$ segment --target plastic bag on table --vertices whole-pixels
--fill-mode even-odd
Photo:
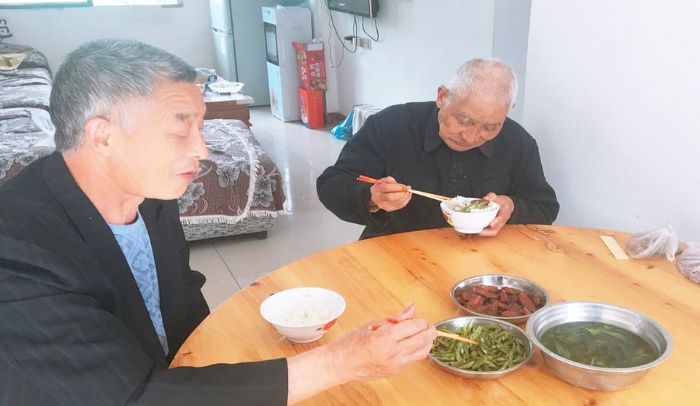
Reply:
[[[343,122],[342,122],[337,125],[331,130],[331,134],[336,138],[342,140],[347,140],[351,138],[353,134],[352,128],[353,116],[353,112],[350,112]]]
[[[664,228],[646,231],[634,234],[627,243],[627,250],[631,257],[639,259],[665,256],[669,261],[673,261],[679,246],[679,239],[669,224]]]
[[[695,283],[700,284],[700,246],[693,244],[689,244],[689,246],[680,256],[677,264],[679,269],[684,276]]]

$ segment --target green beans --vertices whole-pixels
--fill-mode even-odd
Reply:
[[[470,324],[452,331],[442,330],[478,341],[480,345],[474,345],[447,338],[439,337],[434,341],[431,353],[437,360],[456,368],[473,371],[492,371],[505,370],[522,362],[526,357],[526,348],[523,342],[499,326],[474,326]]]
[[[454,210],[466,213],[469,213],[474,210],[482,210],[488,208],[490,204],[489,200],[479,199],[475,199],[470,202],[463,205],[454,206]]]

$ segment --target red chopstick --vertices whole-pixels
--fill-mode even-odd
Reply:
[[[360,181],[368,183],[375,183],[379,180],[373,178],[362,175],[360,175],[356,178],[359,182]]]

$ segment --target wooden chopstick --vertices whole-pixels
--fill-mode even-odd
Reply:
[[[449,338],[475,345],[479,345],[479,342],[471,339],[465,338],[456,334],[444,332],[439,330],[437,330],[437,335],[443,337]]]
[[[410,189],[409,192],[429,198],[435,200],[442,202],[445,201],[449,201],[452,199],[451,198],[444,196],[416,190]]]
[[[456,334],[444,332],[445,331],[436,330],[438,336],[449,338],[468,343],[474,345],[478,345],[479,342],[471,339],[465,338]],[[396,319],[392,318],[387,318],[386,320],[388,324],[397,324],[400,322]],[[380,325],[373,325],[369,327],[370,331],[375,331],[381,327]]]
[[[441,195],[430,193],[412,189],[409,189],[409,192],[418,195],[425,197],[442,202],[452,200],[449,197]],[[377,180],[360,174],[357,178],[358,181],[369,183],[377,183]]]

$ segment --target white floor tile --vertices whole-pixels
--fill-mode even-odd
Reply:
[[[197,241],[190,244],[190,267],[204,274],[209,282],[230,281],[234,278],[210,241],[205,240],[203,241]]]
[[[212,311],[217,307],[227,300],[227,299],[240,290],[240,288],[235,280],[231,279],[231,281],[217,282],[207,281],[202,289],[202,292],[209,307]]]
[[[238,283],[243,289],[252,283],[268,274],[270,272],[261,272],[259,273],[252,274],[246,275],[241,275],[236,277],[236,279]]]

